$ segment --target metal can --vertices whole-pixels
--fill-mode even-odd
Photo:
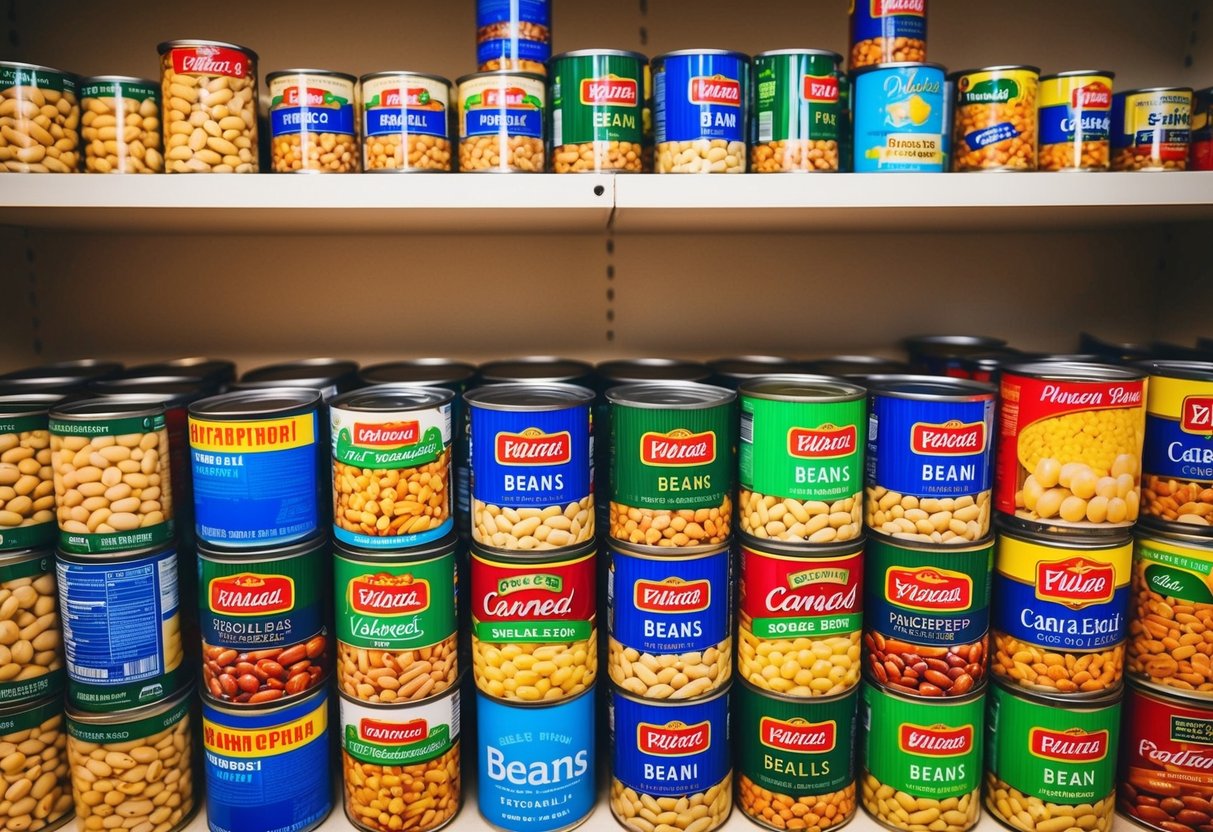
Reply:
[[[866,382],[869,389],[869,421],[865,467],[866,523],[870,529],[903,540],[960,545],[976,542],[989,535],[992,476],[992,441],[995,398],[993,386],[972,381],[924,376],[870,376]]]
[[[569,52],[552,57],[549,94],[551,105],[551,170],[556,173],[585,172],[641,172],[643,135],[642,112],[642,74],[648,58],[636,52],[598,49]]]
[[[815,548],[810,556],[792,546],[742,537],[740,544],[741,574],[738,619],[738,676],[760,690],[797,698],[837,696],[854,687],[860,679],[860,638],[863,614],[864,540]]]
[[[197,808],[193,777],[194,739],[191,727],[194,701],[192,685],[167,701],[136,708],[103,714],[81,712],[68,707],[66,713],[68,738],[66,756],[72,772],[72,794],[76,808],[77,825],[81,829],[93,829],[107,816],[117,816],[136,824],[163,825],[167,832],[178,832],[189,822]],[[131,781],[168,796],[156,804],[143,793],[129,794]],[[118,805],[104,799],[110,793],[124,796]],[[98,811],[102,804],[112,806],[112,810]],[[107,758],[114,754],[112,765]]]
[[[297,388],[237,391],[197,402],[189,406],[189,427],[197,538],[207,544],[240,548],[286,544],[314,536],[320,529],[320,392]]]
[[[476,9],[478,71],[505,70],[520,70],[544,75],[546,71],[546,65],[551,55],[551,13],[549,0],[477,0]]]
[[[858,385],[823,376],[786,375],[761,378],[741,384],[739,391],[741,417],[738,450],[740,531],[759,538],[811,544],[841,542],[860,537],[863,531],[862,506],[863,450],[866,443],[866,390]]]
[[[1038,168],[1045,171],[1107,171],[1110,165],[1110,144],[1113,72],[1106,70],[1077,70],[1040,77],[1039,141]]]
[[[591,687],[597,672],[596,583],[596,545],[591,543],[576,550],[528,555],[524,558],[492,554],[473,546],[471,553],[471,608],[473,671],[477,689],[491,697],[522,702],[545,702],[572,697]]]
[[[0,615],[5,605],[12,610],[4,636],[10,656],[0,670],[0,706],[10,703],[37,699],[62,693],[65,677],[63,644],[53,551],[43,549],[30,549],[5,553],[0,560]]]
[[[944,547],[893,540],[877,534],[867,538],[864,644],[865,666],[869,674],[884,687],[910,696],[964,696],[985,683],[994,545],[992,539],[961,547]]]
[[[202,640],[201,688],[216,700],[234,705],[253,705],[296,698],[325,683],[333,666],[326,621],[325,587],[322,577],[327,573],[327,547],[322,537],[298,544],[232,553],[198,545],[198,561]]]
[[[338,688],[346,696],[373,703],[395,703],[425,699],[439,694],[455,684],[460,672],[457,650],[457,590],[456,539],[452,534],[445,539],[403,552],[392,553],[351,549],[338,542],[334,546],[334,586],[338,655]]]
[[[1004,366],[1000,376],[1001,411],[994,507],[1012,524],[1025,528],[1061,532],[1122,532],[1138,520],[1145,419],[1145,374],[1143,370],[1084,363],[1042,362]]]
[[[840,108],[839,99],[839,67],[843,57],[828,50],[801,49],[768,51],[754,55],[752,73],[753,78],[750,159],[750,169],[756,173],[839,171]]]
[[[0,165],[0,173],[74,173],[78,171],[80,159],[79,146],[80,109],[78,99],[78,80],[75,75],[45,66],[5,61],[0,63],[0,99],[16,102],[12,114],[6,117],[12,119],[9,135],[0,136],[0,148],[5,149],[5,159]],[[57,111],[46,126],[36,121],[45,105],[53,106]],[[60,138],[56,139],[50,128],[57,128]]]
[[[189,39],[163,42],[157,46],[161,59],[161,78],[164,144],[166,149],[166,173],[259,173],[257,54],[246,47],[218,41]],[[219,137],[223,144],[216,145],[207,141],[209,134],[174,134],[169,125],[178,122],[193,123],[200,119],[217,121],[221,130],[236,130]]]
[[[164,171],[164,157],[161,149],[160,90],[156,81],[128,76],[108,75],[84,78],[79,81],[82,114],[80,132],[85,144],[85,171],[91,173],[159,173]],[[110,126],[121,125],[124,129],[114,133],[112,150],[101,137],[103,128],[95,125],[96,120],[105,117],[114,120]]]
[[[170,546],[106,556],[105,560],[58,551],[56,573],[67,667],[69,705],[83,711],[111,712],[146,705],[172,696],[192,674],[184,668],[176,550]]]
[[[1112,112],[1112,169],[1117,171],[1160,170],[1186,170],[1191,140],[1193,89],[1186,87],[1156,87],[1124,91],[1114,94]]]
[[[745,173],[747,165],[747,143],[750,58],[742,53],[709,49],[672,51],[652,59],[654,100],[655,154],[654,172],[659,173]]]
[[[706,363],[711,372],[710,383],[736,391],[742,384],[767,376],[790,374],[799,374],[803,372],[803,362],[783,356],[772,355],[750,354],[729,356],[712,360]]]
[[[1204,635],[1213,628],[1213,547],[1208,538],[1140,530],[1135,543],[1132,570],[1132,603],[1128,627],[1126,672],[1134,680],[1172,695],[1213,700],[1213,667],[1209,666],[1210,646]]]
[[[479,811],[492,828],[509,832],[567,832],[585,821],[594,809],[596,794],[596,728],[594,688],[590,686],[580,694],[554,702],[527,708],[476,692],[479,776],[477,790]]]
[[[62,826],[72,817],[74,806],[71,777],[71,766],[68,761],[64,706],[62,697],[57,695],[23,703],[0,706],[0,742],[8,752],[15,770],[4,777],[11,790],[26,797],[8,801],[10,806],[0,806],[0,822],[9,827],[18,826],[30,832],[49,832]]]
[[[701,383],[667,383],[618,386],[606,392],[611,414],[611,488],[610,537],[637,545],[688,552],[717,546],[729,540],[733,512],[735,392]]]
[[[462,794],[460,765],[461,743],[460,693],[458,684],[439,697],[424,702],[392,706],[368,704],[342,695],[339,701],[345,814],[353,825],[368,832],[397,832],[402,829],[431,832],[448,824],[459,810]]]
[[[1149,374],[1147,387],[1145,433],[1142,457],[1142,487],[1141,518],[1145,523],[1181,534],[1213,534],[1213,420],[1213,363],[1163,361],[1146,364]]]
[[[850,0],[850,67],[852,71],[869,65],[896,62],[920,62],[926,60],[927,0]]]
[[[584,361],[553,356],[534,355],[493,361],[480,365],[479,372],[481,383],[487,385],[510,383],[542,384],[561,383],[592,386],[594,378],[594,366]]]
[[[962,697],[943,699],[910,698],[887,690],[866,681],[860,687],[859,722],[862,732],[859,751],[862,762],[861,798],[863,806],[877,822],[890,829],[911,831],[942,820],[947,832],[965,832],[975,825],[979,815],[986,694],[983,690]]]
[[[31,394],[0,396],[0,452],[0,486],[10,490],[0,493],[0,520],[0,551],[16,550],[53,545],[57,537],[55,494],[49,428],[49,410],[63,398],[55,394]]]
[[[546,88],[544,75],[507,71],[493,71],[463,76],[457,80],[459,109],[459,169],[463,172],[523,172],[542,173],[545,169],[545,114]]]
[[[349,74],[317,69],[291,69],[269,73],[265,78],[271,97],[269,112],[273,171],[280,173],[303,172],[358,172],[360,157],[357,145],[357,123],[355,117],[355,93],[357,77]]]
[[[883,172],[905,172],[938,173],[944,171],[944,136],[951,127],[944,122],[945,108],[944,95],[945,69],[939,64],[900,62],[872,65],[853,70],[853,170],[860,173]]]
[[[857,737],[857,688],[837,696],[805,700],[765,693],[742,682],[732,690],[736,704],[737,786],[737,806],[753,821],[773,831],[795,828],[798,819],[806,832],[817,832],[842,826],[851,820],[856,809],[854,748]]]
[[[991,626],[993,642],[990,672],[1008,685],[1044,692],[1064,698],[1100,696],[1119,689],[1122,684],[1127,627],[1132,544],[1131,538],[1048,536],[1004,529],[997,535],[992,595],[1000,600],[995,606]]]
[[[996,66],[962,71],[957,74],[952,169],[957,172],[990,170],[1009,171],[1037,170],[1039,68],[1030,66]]]
[[[453,88],[449,80],[441,76],[401,71],[385,71],[362,75],[360,81],[362,150],[362,170],[366,172],[401,172],[452,171],[452,156]]]
[[[861,383],[868,377],[875,375],[902,374],[911,372],[910,366],[904,362],[877,356],[861,355],[836,355],[830,357],[805,361],[802,370],[807,373],[837,377]]]
[[[205,386],[218,388],[220,393],[236,379],[236,364],[232,360],[202,356],[189,356],[130,367],[123,371],[123,378],[135,378],[145,376],[175,376],[199,379]]]
[[[265,365],[247,371],[240,378],[238,385],[239,389],[268,388],[300,388],[320,391],[325,401],[357,387],[359,364],[352,360],[328,357],[318,357]]]
[[[690,700],[707,695],[731,682],[733,642],[732,565],[731,551],[727,546],[707,553],[677,557],[646,552],[612,541],[608,547],[608,572],[607,595],[609,643],[608,672],[612,681],[622,690],[642,699]]]
[[[904,343],[913,371],[933,375],[951,376],[951,371],[959,369],[964,358],[976,354],[992,352],[1004,349],[1007,343],[1005,339],[981,335],[928,334],[911,336],[905,339]]]
[[[985,806],[995,818],[1012,829],[1022,829],[1024,825],[1071,830],[1078,828],[1079,817],[1089,818],[1083,829],[1108,832],[1113,824],[1116,785],[1115,778],[1121,711],[1121,696],[1112,694],[1095,701],[1080,703],[1008,689],[998,684],[991,686],[986,731],[986,773]],[[1025,825],[1024,817],[1031,817],[1034,823]]]
[[[648,821],[641,813],[651,812],[655,802],[660,812],[675,812],[674,827],[709,832],[721,826],[731,812],[733,784],[729,686],[725,686],[709,697],[689,702],[654,701],[636,698],[614,687],[608,698],[612,768],[610,806],[612,814],[624,826],[636,832],[647,832]]]
[[[206,810],[209,832],[305,832],[318,826],[332,810],[332,785],[330,777],[329,705],[327,689],[320,687],[305,698],[287,703],[271,703],[255,708],[235,708],[204,699],[202,706],[202,730],[207,791]]]
[[[1213,170],[1213,87],[1194,91],[1191,124],[1189,169],[1199,171]]]

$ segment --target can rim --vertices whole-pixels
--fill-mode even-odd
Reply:
[[[358,378],[367,384],[399,384],[419,386],[438,386],[444,384],[466,384],[476,376],[476,367],[469,363],[451,359],[434,357],[402,360],[380,363],[359,369]],[[396,368],[414,370],[421,370],[425,368],[440,368],[449,371],[444,378],[397,378],[378,381],[372,379],[375,374],[390,372]]]
[[[737,392],[723,387],[699,382],[686,382],[670,381],[620,385],[605,392],[605,397],[612,405],[645,409],[703,410],[729,404],[736,400]]]
[[[761,376],[744,381],[738,388],[738,396],[767,400],[810,404],[851,402],[866,399],[867,387],[832,376],[804,373],[787,373]],[[789,390],[799,390],[807,395],[797,396]],[[822,395],[811,395],[818,392]]]
[[[162,55],[173,49],[186,47],[207,46],[234,49],[247,55],[255,62],[259,60],[257,53],[251,49],[234,43],[222,41],[202,39],[177,39],[160,42],[157,47],[158,54]]]
[[[880,695],[891,697],[911,704],[935,707],[945,707],[971,704],[975,701],[984,700],[991,686],[988,679],[988,674],[983,674],[983,679],[976,688],[961,696],[932,697],[922,696],[914,696],[888,687],[871,677],[865,667],[861,675],[861,682],[857,687],[864,691],[870,690]]]
[[[1144,370],[1118,365],[1078,362],[1050,362],[1031,361],[1008,364],[1001,368],[1002,373],[1022,376],[1027,378],[1099,383],[1114,381],[1132,381],[1145,379],[1148,375]]]
[[[701,696],[683,700],[657,699],[649,699],[640,697],[627,691],[615,684],[613,680],[608,683],[608,693],[644,706],[673,709],[706,704],[728,695],[737,677],[731,676],[725,683]]]
[[[474,685],[474,693],[477,700],[482,699],[501,707],[526,711],[535,711],[566,706],[588,695],[595,694],[598,688],[598,679],[596,674],[594,682],[578,693],[555,700],[545,700],[531,701],[508,699],[494,696],[484,691],[478,686]],[[481,704],[478,700],[477,707]],[[701,700],[690,700],[694,702]]]
[[[440,538],[403,549],[367,549],[349,544],[335,537],[327,541],[328,534],[322,532],[316,538],[323,545],[326,541],[331,544],[334,555],[348,561],[363,563],[411,563],[426,560],[435,560],[448,555],[456,555],[459,549],[460,539],[457,532],[453,530]],[[201,543],[198,552],[201,554]]]
[[[78,82],[79,78],[77,74],[50,66],[16,61],[0,61],[0,67],[8,67],[24,69],[31,69],[64,76]]]
[[[869,395],[921,401],[979,401],[992,400],[998,389],[992,384],[967,379],[915,374],[874,374],[865,377]],[[905,389],[912,387],[937,388],[935,393]]]
[[[245,563],[274,561],[283,560],[325,549],[327,542],[327,535],[321,532],[300,541],[261,548],[238,549],[221,547],[200,539],[196,541],[196,552],[199,557],[216,562],[241,562]]]
[[[322,676],[319,684],[312,690],[291,698],[287,697],[262,703],[233,705],[204,694],[199,697],[204,708],[229,716],[249,717],[247,716],[270,714],[307,704],[314,699],[328,699],[328,685],[332,678],[334,672],[331,670]]]
[[[852,554],[862,554],[869,532],[865,529],[856,537],[848,541],[817,544],[800,544],[762,539],[741,531],[735,534],[739,545],[752,552],[762,555],[771,555],[784,558],[807,561]]]
[[[581,385],[555,382],[537,384],[514,382],[486,385],[466,392],[463,396],[464,404],[482,409],[503,412],[544,412],[561,410],[591,404],[596,397],[592,390]]]
[[[671,57],[698,56],[725,56],[734,57],[747,62],[751,60],[750,56],[745,53],[733,50],[717,49],[682,49],[667,52],[657,55],[652,58],[652,63],[662,62]]]
[[[674,551],[667,547],[646,546],[608,537],[601,549],[610,555],[617,553],[647,560],[660,560],[676,562],[686,560],[698,560],[729,553],[732,547],[728,542],[695,547],[681,547]]]
[[[314,357],[283,362],[277,362],[256,367],[247,371],[239,377],[239,383],[300,379],[325,377],[319,374],[327,372],[335,379],[357,374],[359,367],[357,361],[331,357]]]
[[[289,68],[272,72],[265,75],[263,80],[267,84],[282,77],[290,75],[316,75],[316,76],[337,78],[354,83],[358,83],[358,76],[344,72],[311,68]]]
[[[1213,537],[1207,534],[1182,531],[1175,527],[1180,524],[1172,523],[1166,526],[1155,525],[1148,516],[1141,519],[1141,525],[1133,530],[1133,539],[1135,544],[1151,541],[1159,542],[1201,550],[1213,560]]]
[[[1005,536],[1026,544],[1042,546],[1051,549],[1079,550],[1084,551],[1114,550],[1133,545],[1134,539],[1131,527],[1114,527],[1093,532],[1083,528],[1059,535],[1055,532],[1047,532],[1042,529],[1031,529],[1009,526],[999,518],[993,533],[996,539]],[[997,557],[994,570],[998,571]]]
[[[577,383],[588,382],[594,376],[594,366],[588,362],[582,360],[550,355],[530,355],[513,358],[492,360],[481,364],[478,369],[479,375],[486,385],[512,382],[531,383],[547,382],[552,383]],[[525,374],[532,369],[541,373],[533,376]],[[541,372],[545,370],[550,371],[546,375]]]
[[[49,418],[49,411],[59,402],[64,401],[65,395],[46,393],[15,393],[0,396],[0,417],[14,418],[44,415]]]
[[[760,688],[751,683],[741,675],[736,675],[733,680],[741,690],[762,699],[769,699],[786,703],[802,705],[808,709],[816,705],[830,705],[854,697],[858,699],[860,686],[857,684],[848,689],[836,694],[826,696],[798,697]]]
[[[1130,365],[1147,371],[1151,376],[1213,382],[1213,361],[1208,362],[1180,360],[1161,360],[1148,359],[1134,362]]]
[[[895,69],[916,67],[919,68],[928,68],[935,69],[946,75],[947,71],[945,66],[941,64],[933,62],[915,62],[903,61],[901,62],[890,62],[874,64],[852,69],[850,71],[851,76],[857,76],[883,69]]]
[[[636,51],[615,49],[582,48],[582,49],[566,51],[549,57],[549,64],[566,58],[593,57],[625,57],[638,59],[643,63],[648,63],[648,57],[642,53]]]
[[[608,387],[639,383],[669,381],[706,381],[711,375],[710,367],[704,363],[688,359],[657,357],[638,357],[640,358],[612,359],[595,364],[595,371],[601,381],[605,382]],[[645,368],[654,370],[654,376],[662,370],[684,371],[680,377],[655,378],[645,379],[638,377]]]
[[[136,722],[168,712],[181,705],[183,701],[193,695],[195,687],[192,679],[178,691],[162,700],[133,708],[115,711],[84,711],[76,708],[69,703],[65,703],[65,717],[68,724],[74,722],[85,725],[96,726],[124,725]],[[191,718],[188,710],[184,718]]]
[[[317,409],[323,400],[320,390],[283,385],[278,387],[240,389],[199,400],[189,405],[188,412],[191,417],[205,417],[211,420],[226,421],[239,421],[262,415],[297,415]],[[282,402],[275,406],[253,407],[259,402]],[[238,404],[249,405],[238,409]]]
[[[1039,79],[1041,82],[1063,78],[1082,76],[1099,76],[1115,79],[1115,72],[1110,70],[1094,69],[1092,70],[1072,70],[1053,73],[1046,75],[1041,75]]]
[[[1194,691],[1188,691],[1176,688],[1164,687],[1154,682],[1125,673],[1124,695],[1127,699],[1129,694],[1154,699],[1168,705],[1184,707],[1203,714],[1209,713],[1210,698],[1196,696]]]
[[[141,84],[153,87],[157,98],[160,94],[160,84],[153,80],[141,77],[124,75],[94,75],[79,77],[79,84],[82,87],[91,83],[105,83],[110,82],[128,84]]]
[[[958,77],[981,72],[995,72],[1026,71],[1035,73],[1038,77],[1041,71],[1039,67],[1031,65],[993,65],[991,66],[973,67],[955,71],[951,74]]]
[[[24,563],[42,558],[52,558],[51,570],[54,570],[53,561],[56,553],[53,545],[45,545],[43,546],[32,546],[0,552],[0,563],[6,566],[20,563]]]
[[[832,57],[836,63],[841,63],[843,58],[841,54],[832,50],[812,48],[786,48],[780,49],[767,50],[753,54],[753,59],[769,57],[789,55],[796,56],[811,56]]]
[[[456,84],[460,86],[468,81],[480,78],[501,77],[524,78],[541,82],[546,86],[547,78],[537,73],[509,70],[493,70],[471,73],[461,76],[456,79]]]
[[[991,692],[998,690],[1005,694],[1036,704],[1046,705],[1054,709],[1065,711],[1095,711],[1121,704],[1124,689],[1123,683],[1110,690],[1106,690],[1097,695],[1084,698],[1069,697],[1033,691],[1010,685],[998,677],[991,677],[992,681],[988,686]]]
[[[358,79],[359,83],[364,83],[367,81],[396,76],[405,76],[415,78],[422,78],[437,81],[444,84],[449,88],[452,86],[452,82],[447,78],[436,74],[406,70],[382,70],[361,75]]]
[[[50,409],[50,417],[58,420],[74,422],[159,415],[165,412],[163,397],[154,394],[124,393],[123,398],[113,397],[89,396],[62,402]]]
[[[1158,86],[1156,87],[1148,87],[1129,89],[1115,93],[1115,97],[1125,96],[1143,93],[1162,92],[1183,92],[1194,93],[1193,87],[1177,86]]]
[[[996,533],[992,527],[989,533],[977,541],[968,541],[964,544],[941,544],[898,538],[873,529],[866,529],[865,534],[867,542],[875,542],[880,545],[933,555],[941,555],[953,553],[970,554],[985,549],[993,550],[996,544]]]
[[[581,560],[598,552],[598,540],[591,540],[575,546],[548,550],[533,550],[525,552],[490,548],[472,540],[467,543],[469,563],[473,558],[516,566],[522,564],[539,565],[571,560]]]
[[[0,705],[0,719],[30,712],[49,706],[53,706],[57,709],[62,709],[63,695],[60,691],[59,693],[46,694],[33,699],[17,700]]]
[[[465,667],[458,675],[455,681],[446,688],[439,692],[420,699],[388,702],[372,702],[359,699],[338,688],[336,691],[338,703],[348,702],[352,705],[377,711],[406,713],[414,708],[431,705],[445,699],[462,698],[462,686],[471,671]],[[461,723],[460,732],[453,744],[461,743],[463,731]],[[453,716],[455,721],[460,721],[460,715],[457,711]]]
[[[455,392],[440,386],[410,385],[385,383],[372,385],[347,392],[328,400],[329,408],[368,413],[380,413],[398,411],[415,411],[435,408],[452,402],[455,396]]]

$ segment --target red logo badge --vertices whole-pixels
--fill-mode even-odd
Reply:
[[[200,75],[217,75],[244,79],[249,73],[250,66],[248,56],[238,50],[221,47],[201,46],[175,48],[171,51],[174,71],[179,74]]]
[[[532,465],[537,466],[567,464],[571,461],[571,435],[568,431],[552,434],[547,434],[537,428],[529,428],[519,433],[497,433],[495,442],[497,462],[502,465]]]
[[[383,91],[380,95],[380,106],[385,107],[417,106],[422,104],[421,96],[429,91],[423,88],[406,88],[402,99],[401,89],[391,89]]]
[[[894,15],[903,15],[925,17],[925,0],[871,0],[871,17],[876,18]]]
[[[986,422],[962,423],[956,419],[942,424],[916,423],[912,426],[911,447],[913,453],[921,455],[951,455],[962,456],[980,453],[986,448]]]
[[[482,106],[490,108],[534,108],[527,100],[527,93],[521,88],[510,87],[503,89],[490,88],[485,90],[482,97]]]
[[[1062,561],[1037,563],[1036,578],[1036,597],[1041,600],[1058,603],[1076,609],[1090,605],[1111,602],[1115,591],[1115,571],[1113,565],[1088,560],[1082,557],[1074,557]]]
[[[1030,732],[1030,751],[1035,756],[1068,763],[1095,762],[1103,759],[1108,752],[1109,738],[1109,731],[1086,732],[1076,728],[1065,731],[1055,731],[1043,728],[1032,728]]]
[[[814,459],[833,458],[850,455],[855,452],[857,444],[857,428],[852,425],[839,427],[828,423],[815,428],[790,428],[788,435],[788,455],[798,458]]]
[[[635,106],[638,100],[637,84],[634,79],[625,79],[611,76],[600,78],[582,79],[580,87],[580,99],[582,104],[602,106]]]
[[[759,729],[761,743],[772,748],[802,753],[825,753],[835,749],[837,728],[835,721],[813,723],[800,719],[786,721],[768,717],[761,717]]]
[[[353,444],[359,446],[367,446],[398,447],[417,444],[420,439],[420,425],[417,421],[370,424],[354,423]]]
[[[926,726],[903,723],[899,731],[899,744],[902,751],[912,754],[938,756],[956,756],[968,753],[972,750],[974,735],[973,726],[952,727],[941,724]]]
[[[711,593],[710,583],[706,580],[700,580],[688,582],[680,578],[669,578],[662,582],[641,580],[636,581],[634,585],[634,605],[639,609],[659,613],[675,614],[695,612],[707,609],[710,605]]]
[[[649,432],[641,436],[641,460],[643,464],[655,466],[691,466],[709,464],[716,460],[716,434],[710,431],[695,434],[683,429],[677,429],[665,434]]]
[[[694,104],[740,107],[741,99],[741,87],[739,81],[727,78],[721,75],[707,77],[700,76],[691,78],[690,82],[689,97],[690,102]]]
[[[1213,397],[1205,396],[1188,396],[1183,399],[1180,425],[1182,430],[1187,433],[1206,435],[1213,434]]]
[[[259,616],[290,611],[294,606],[294,582],[291,578],[275,575],[259,575],[247,573],[212,579],[209,584],[209,602],[211,611],[234,615]]]
[[[403,723],[388,723],[366,718],[359,721],[359,737],[367,742],[383,745],[409,745],[423,740],[428,737],[428,726],[426,720],[418,719]]]
[[[972,579],[963,573],[933,568],[919,568],[893,567],[886,570],[885,589],[886,597],[889,602],[901,607],[927,612],[959,612],[969,609],[972,604]]]
[[[349,606],[357,612],[382,616],[412,615],[427,610],[430,605],[430,592],[428,582],[424,580],[415,580],[410,575],[398,576],[381,573],[377,575],[367,575],[352,580],[349,585]]]
[[[1095,110],[1109,110],[1112,102],[1112,93],[1109,86],[1101,82],[1094,82],[1073,90],[1071,96],[1071,105],[1074,109]]]
[[[298,106],[325,107],[325,91],[321,89],[292,86],[285,90],[282,103],[286,106],[294,107]]]
[[[637,728],[637,746],[642,754],[669,756],[683,756],[697,754],[708,750],[711,745],[711,726],[708,720],[691,726],[678,721],[672,721],[664,725],[640,723]]]
[[[833,76],[815,76],[805,75],[802,79],[802,96],[806,101],[822,103],[832,103],[838,101],[839,95],[838,79]]]

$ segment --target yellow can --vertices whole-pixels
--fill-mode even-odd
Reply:
[[[1051,75],[1040,78],[1039,141],[1038,165],[1040,170],[1049,171],[1081,170],[1086,171],[1108,170],[1110,162],[1110,138],[1113,72],[1104,70],[1080,70]]]
[[[953,170],[959,172],[994,170],[1036,170],[1037,166],[1039,68],[1029,66],[1000,66],[964,71],[955,74],[956,102],[953,150]]]
[[[1113,169],[1120,171],[1157,170],[1186,170],[1190,141],[1193,89],[1185,87],[1159,87],[1133,90],[1116,94],[1113,99],[1112,124]]]

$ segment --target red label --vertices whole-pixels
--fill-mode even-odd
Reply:
[[[972,726],[953,727],[940,724],[929,726],[925,726],[903,723],[899,730],[899,746],[903,752],[919,755],[942,756],[954,756],[967,754],[973,749],[974,730]]]
[[[815,76],[805,75],[802,79],[802,96],[806,101],[822,103],[832,103],[838,101],[839,95],[839,87],[837,78],[833,76]]]
[[[304,89],[298,86],[287,87],[284,93],[282,104],[286,106],[324,107],[326,91],[322,89],[308,88]]]
[[[858,613],[861,608],[863,569],[862,551],[831,558],[785,558],[756,552],[743,545],[741,549],[742,590],[741,607],[752,619],[797,616],[817,616]]]
[[[706,580],[700,580],[687,582],[680,578],[670,578],[660,582],[641,580],[636,581],[634,585],[634,604],[637,609],[658,613],[689,613],[704,610],[710,606],[711,598],[710,583]]]
[[[1073,90],[1071,96],[1071,105],[1072,109],[1095,110],[1109,110],[1112,102],[1112,93],[1109,86],[1101,82],[1093,82]]]
[[[366,742],[382,745],[407,745],[419,742],[428,737],[428,725],[425,719],[418,719],[403,723],[390,723],[364,718],[359,721],[359,737]]]
[[[1146,767],[1152,776],[1162,781],[1170,781],[1186,788],[1213,789],[1213,714],[1203,708],[1151,697],[1131,687],[1125,693],[1126,714],[1122,726],[1122,769]]]
[[[178,74],[195,75],[209,75],[244,78],[252,73],[252,63],[249,57],[239,50],[222,47],[200,46],[173,48],[170,53],[174,71]]]
[[[900,607],[927,612],[962,612],[972,607],[972,578],[962,573],[927,567],[915,569],[911,568],[891,567],[885,573],[885,596],[889,603]]]
[[[689,99],[692,104],[740,107],[741,97],[741,86],[739,81],[720,75],[709,77],[698,76],[690,79]]]
[[[690,466],[710,464],[716,460],[716,436],[714,432],[692,433],[683,429],[677,429],[665,434],[649,432],[641,436],[641,460],[643,464],[654,466]]]
[[[540,466],[566,464],[571,461],[571,437],[568,431],[554,434],[547,434],[537,429],[532,428],[516,434],[503,432],[496,435],[495,444],[497,462],[502,465],[531,465]]]
[[[854,424],[840,427],[830,424],[825,424],[815,428],[790,428],[788,436],[788,452],[792,457],[811,459],[833,458],[851,455],[857,450],[857,430]]]
[[[288,577],[276,575],[261,575],[246,573],[211,580],[209,584],[209,602],[211,611],[233,615],[259,616],[290,611],[294,608],[294,581]]]
[[[1031,754],[1036,756],[1067,763],[1094,762],[1102,759],[1108,754],[1109,732],[1105,730],[1089,733],[1076,728],[1065,731],[1057,731],[1041,728],[1031,728],[1029,736]]]
[[[639,751],[643,754],[667,756],[682,756],[702,753],[711,747],[711,727],[708,721],[689,726],[677,721],[672,721],[664,725],[640,723],[637,728],[637,742]]]
[[[600,106],[636,106],[638,99],[637,84],[636,80],[620,78],[613,76],[609,76],[601,78],[582,79],[580,87],[580,99],[582,104]]]
[[[577,559],[550,563],[502,562],[486,560],[475,554],[471,562],[471,608],[473,617],[479,621],[588,621],[594,619],[596,574],[594,555],[590,554]]]
[[[1201,396],[1186,396],[1182,402],[1181,428],[1184,432],[1201,435],[1208,435],[1213,433],[1213,397]]]
[[[430,92],[424,88],[407,88],[404,93],[403,101],[400,89],[391,89],[383,91],[380,95],[380,107],[394,107],[409,106],[414,107],[422,105],[421,96]]]
[[[398,447],[416,444],[420,438],[420,431],[419,422],[415,421],[377,424],[369,424],[355,423],[354,427],[353,444],[357,446],[371,446]]]
[[[515,108],[534,107],[527,100],[527,92],[520,88],[507,88],[503,89],[489,88],[482,93],[482,106],[492,108]]]
[[[871,0],[870,11],[871,17],[876,18],[894,15],[925,16],[925,0]]]
[[[837,728],[835,721],[813,723],[802,720],[786,721],[762,716],[759,727],[761,743],[772,748],[802,753],[826,753],[835,749]]]
[[[349,585],[349,601],[351,608],[358,612],[386,616],[409,615],[423,612],[429,608],[431,595],[428,581],[413,579],[409,575],[399,576],[381,574],[363,576],[351,581]]]
[[[1062,604],[1076,609],[1093,604],[1106,603],[1112,600],[1115,590],[1115,570],[1111,564],[1095,562],[1081,557],[1055,562],[1038,562],[1036,573],[1036,597],[1043,600]]]
[[[984,421],[969,423],[953,420],[942,424],[916,423],[912,426],[911,441],[911,449],[913,453],[921,455],[950,455],[967,456],[983,452],[986,446],[986,430]]]

